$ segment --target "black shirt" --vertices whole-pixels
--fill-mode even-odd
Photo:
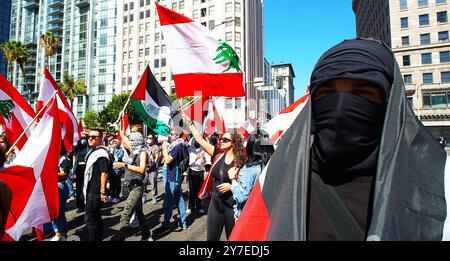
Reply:
[[[104,172],[109,173],[108,170],[110,162],[111,161],[107,158],[104,157],[100,158],[94,163],[93,168],[91,180],[89,182],[87,190],[87,194],[100,194],[101,177],[101,173]]]
[[[218,195],[222,202],[229,207],[233,207],[234,203],[235,203],[233,197],[231,190],[222,194],[218,190],[217,186],[222,184],[227,183],[231,184],[231,181],[228,175],[228,171],[234,166],[234,160],[230,165],[226,164],[225,159],[225,154],[214,166],[211,171],[211,175],[213,178],[213,182],[212,193]],[[216,159],[214,158],[222,152],[216,147],[212,159]]]

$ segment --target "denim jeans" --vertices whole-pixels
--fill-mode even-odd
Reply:
[[[166,182],[165,185],[164,209],[165,214],[164,215],[164,220],[162,226],[169,226],[170,220],[172,216],[174,203],[178,205],[179,212],[181,219],[182,226],[186,226],[186,213],[185,204],[181,189],[181,184],[177,182]]]
[[[65,209],[66,201],[68,197],[69,193],[69,189],[66,183],[67,182],[58,182],[59,205],[59,211],[58,218],[51,221],[52,225],[54,231],[59,233],[66,234],[68,230],[67,225],[67,221],[65,215]]]
[[[68,197],[75,197],[76,195],[75,191],[73,187],[73,183],[72,176],[71,176],[67,179],[66,183],[68,187]]]
[[[88,241],[102,241],[103,239],[104,227],[102,218],[101,213],[101,208],[103,204],[100,199],[100,194],[88,194],[86,198],[85,213],[85,220],[86,226],[88,230]]]
[[[158,194],[157,187],[157,178],[158,174],[156,170],[152,172],[151,172],[149,176],[150,184],[151,184],[152,194],[152,198],[154,198],[156,199]]]

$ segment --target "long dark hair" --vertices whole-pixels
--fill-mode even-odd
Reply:
[[[273,145],[267,132],[263,131],[258,128],[257,130],[251,133],[247,141],[246,152],[248,158],[245,163],[245,166],[250,167],[260,165],[262,169],[268,162],[274,151]]]
[[[5,154],[6,152],[2,149],[0,149],[0,168],[2,168],[6,160],[6,156]]]
[[[244,141],[242,136],[237,130],[233,129],[228,131],[230,133],[234,158],[235,166],[237,168],[242,168],[244,165],[246,160],[244,152],[244,144],[243,146]]]

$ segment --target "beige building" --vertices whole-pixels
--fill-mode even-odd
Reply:
[[[448,14],[450,10],[449,0],[354,0],[353,7],[356,16],[358,37],[372,37],[383,41],[390,45],[400,66],[403,75],[408,98],[417,116],[436,138],[443,136],[450,142],[450,51]],[[384,13],[386,7],[390,10]]]
[[[246,120],[249,115],[256,115],[257,107],[255,102],[257,91],[255,85],[256,79],[263,76],[264,57],[263,40],[263,0],[161,0],[159,3],[200,23],[211,30],[217,38],[228,42],[240,57],[243,66],[244,76],[244,84],[247,96],[242,98],[220,98],[215,102],[220,114],[226,119],[226,128],[239,127]],[[155,5],[153,0],[119,0],[117,8],[118,15],[117,28],[117,47],[118,51],[116,69],[117,74],[116,81],[116,93],[131,91],[136,85],[142,72],[148,63],[154,75],[169,95],[175,92],[175,85],[171,74],[170,65],[167,59],[167,51]]]

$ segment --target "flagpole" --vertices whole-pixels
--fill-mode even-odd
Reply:
[[[119,117],[118,118],[114,123],[116,126],[119,122],[121,117],[124,113],[131,100],[131,96],[130,96],[125,104],[124,108],[123,109],[119,114]]]
[[[10,148],[7,152],[6,155],[10,155],[9,154],[17,145],[18,143],[21,139],[26,133],[29,129],[34,123],[47,106],[52,100],[56,95],[58,92],[59,91],[55,90],[53,95],[50,98],[40,110],[22,133]]]

